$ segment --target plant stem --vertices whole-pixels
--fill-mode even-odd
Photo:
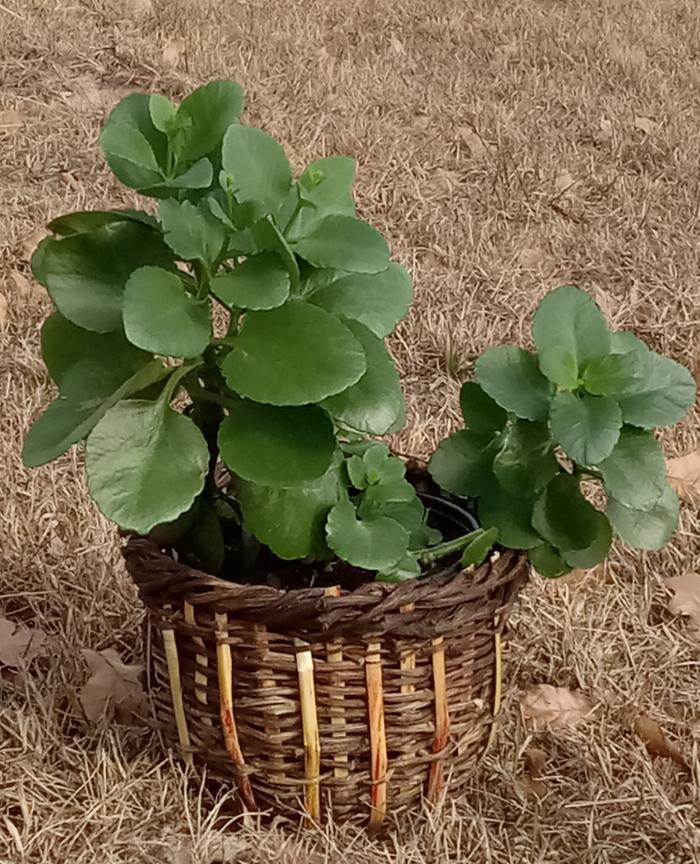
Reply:
[[[441,558],[460,551],[467,546],[482,529],[478,529],[449,541],[444,542],[436,546],[418,550],[412,554],[422,563],[430,563]]]
[[[226,408],[230,408],[235,406],[239,400],[232,397],[227,397],[210,391],[203,388],[194,382],[188,382],[186,388],[193,401],[197,399],[219,405]]]

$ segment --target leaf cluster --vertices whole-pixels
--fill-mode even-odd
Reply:
[[[462,386],[460,398],[465,427],[442,442],[431,459],[430,474],[443,489],[458,496],[478,499],[478,512],[483,527],[496,529],[500,545],[527,551],[533,566],[545,576],[556,577],[574,568],[591,568],[606,558],[614,533],[633,548],[660,549],[670,538],[677,524],[678,498],[667,482],[664,456],[653,430],[679,422],[695,400],[695,382],[686,368],[653,351],[629,331],[611,332],[598,306],[585,292],[573,286],[563,286],[546,295],[534,315],[533,330],[536,353],[512,346],[489,347],[476,362],[474,376]],[[583,494],[583,482],[592,493],[597,485],[605,494],[605,509],[595,507],[596,494]]]

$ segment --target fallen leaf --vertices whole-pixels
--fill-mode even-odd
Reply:
[[[669,482],[681,499],[688,503],[695,503],[700,501],[700,449],[683,456],[667,460],[667,472]]]
[[[543,797],[547,791],[547,786],[541,779],[547,758],[547,754],[543,750],[535,748],[528,748],[524,753],[526,773],[523,783],[525,789],[533,793],[539,797]]]
[[[468,147],[472,156],[476,159],[484,158],[490,154],[492,147],[474,130],[470,127],[464,125],[457,130],[462,140]]]
[[[547,684],[538,684],[529,689],[521,700],[521,705],[524,717],[532,721],[532,725],[535,730],[540,730],[549,726],[555,728],[569,725],[573,725],[591,713],[593,706],[589,698],[579,691],[574,692],[564,687],[557,687]]]
[[[83,649],[82,654],[90,669],[90,676],[79,692],[79,699],[87,719],[94,722],[105,716],[110,717],[115,715],[120,723],[131,723],[136,715],[145,715],[147,708],[146,698],[140,682],[143,666],[124,664],[115,649],[106,649],[99,652],[89,649]]]
[[[652,134],[660,129],[660,125],[654,121],[647,117],[635,117],[634,123],[634,127],[648,135]]]
[[[518,259],[521,266],[525,268],[536,268],[545,258],[545,252],[540,248],[525,248],[519,254]]]
[[[674,614],[687,615],[699,629],[700,627],[700,575],[690,572],[683,575],[666,579],[665,584],[675,593],[669,603],[669,610]]]
[[[7,318],[8,302],[6,296],[2,293],[0,293],[0,327],[3,327],[6,322]]]
[[[668,742],[660,725],[650,717],[640,716],[634,720],[634,730],[636,734],[644,743],[648,753],[653,757],[669,758],[690,772],[690,767],[677,748]]]
[[[599,131],[595,137],[598,142],[601,143],[612,140],[613,132],[612,122],[606,118],[602,118],[599,122]]]
[[[184,53],[185,45],[183,39],[173,39],[168,41],[162,51],[162,62],[165,67],[173,69],[177,68]]]
[[[562,170],[557,175],[555,179],[555,187],[558,193],[562,194],[573,186],[575,182],[574,178],[568,170]]]
[[[46,647],[47,636],[42,630],[28,627],[0,617],[0,665],[18,668],[24,666],[43,653]]]
[[[29,279],[21,272],[13,270],[11,274],[16,289],[19,294],[23,296],[26,296],[33,293],[32,285]]]
[[[19,112],[13,109],[9,109],[0,111],[0,133],[13,133],[17,131],[22,124],[22,117]]]

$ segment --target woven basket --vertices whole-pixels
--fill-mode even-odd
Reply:
[[[262,585],[241,585],[201,573],[173,560],[147,539],[131,538],[124,549],[127,566],[148,611],[152,636],[152,696],[168,745],[179,748],[186,762],[207,766],[210,774],[237,785],[244,808],[287,813],[305,811],[307,819],[316,821],[329,812],[337,822],[360,816],[376,831],[390,813],[439,796],[447,780],[453,790],[468,783],[476,760],[490,741],[501,692],[500,640],[506,612],[528,572],[525,557],[509,552],[469,573],[456,567],[430,577],[394,585],[373,582],[351,592],[329,587],[286,591]]]

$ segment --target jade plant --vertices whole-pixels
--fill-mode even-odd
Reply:
[[[43,325],[40,342],[47,370],[59,395],[28,432],[23,453],[25,465],[39,467],[84,441],[88,489],[101,512],[125,531],[151,536],[187,560],[214,573],[232,570],[235,578],[266,548],[279,559],[340,560],[391,579],[420,573],[421,564],[443,554],[438,530],[428,525],[426,507],[405,477],[405,464],[372,438],[399,429],[406,420],[399,376],[383,341],[408,309],[413,289],[406,269],[391,260],[387,243],[373,227],[356,217],[352,191],[356,162],[343,155],[313,161],[295,180],[284,149],[263,130],[239,123],[244,96],[236,82],[214,81],[194,91],[177,106],[162,95],[130,94],[110,113],[99,139],[107,162],[119,181],[155,203],[147,211],[127,208],[76,212],[54,219],[32,258],[32,274],[47,290],[55,308]],[[222,463],[231,477],[221,483]]]
[[[694,402],[696,387],[687,368],[653,351],[629,331],[611,331],[597,305],[585,292],[573,286],[563,286],[545,296],[534,315],[533,332],[536,353],[512,346],[489,347],[476,361],[473,378],[463,384],[459,398],[466,427],[441,442],[430,463],[430,473],[442,489],[460,498],[473,499],[484,531],[479,540],[483,546],[496,539],[501,547],[526,550],[533,567],[546,577],[557,577],[574,568],[591,568],[605,559],[615,534],[633,548],[657,550],[667,543],[676,528],[679,504],[676,494],[667,482],[664,456],[653,430],[680,422]]]

